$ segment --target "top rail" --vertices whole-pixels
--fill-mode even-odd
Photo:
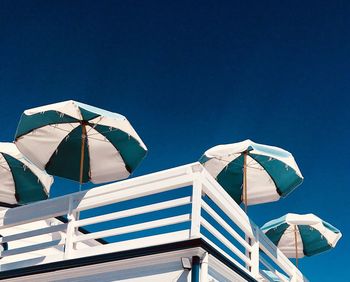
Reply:
[[[94,189],[74,193],[67,195],[14,208],[10,208],[0,211],[0,230],[4,228],[59,216],[64,214],[68,214],[71,208],[81,211],[107,205],[156,193],[170,190],[181,187],[184,187],[192,184],[192,180],[191,173],[192,165],[185,165],[178,167],[119,182],[102,186]],[[72,207],[69,203],[73,203]]]

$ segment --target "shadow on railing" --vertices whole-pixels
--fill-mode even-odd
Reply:
[[[198,163],[178,167],[72,194],[20,207],[0,211],[0,242],[7,242],[10,248],[1,253],[0,267],[1,271],[32,265],[81,257],[128,250],[200,238],[215,248],[231,262],[256,279],[270,281],[268,277],[275,276],[282,281],[302,281],[306,280],[294,266],[271,242],[206,170]],[[78,231],[81,226],[91,231],[85,234]],[[58,216],[67,217],[67,222],[56,220]],[[96,239],[104,239],[108,241],[107,245],[102,244]]]

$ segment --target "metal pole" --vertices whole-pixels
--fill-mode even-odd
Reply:
[[[192,264],[191,277],[191,281],[194,282],[199,282],[200,280],[200,257],[196,256],[193,256],[192,259]]]

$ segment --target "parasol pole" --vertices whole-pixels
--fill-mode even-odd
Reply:
[[[84,158],[85,145],[86,137],[86,127],[84,123],[85,122],[81,122],[82,130],[82,137],[81,150],[80,167],[80,182],[79,191],[81,191],[83,180],[83,176]]]
[[[79,188],[79,192],[82,190],[83,178],[84,158],[85,144],[87,136],[85,123],[82,120],[81,125],[82,129],[81,148],[80,169]],[[75,220],[79,220],[80,216],[80,212],[78,210],[75,215]],[[74,243],[73,246],[74,249],[76,249],[76,243]],[[74,227],[74,235],[76,229]]]
[[[246,215],[247,213],[247,191],[247,151],[244,151],[243,154],[244,159],[243,166],[243,196],[244,208]],[[250,237],[246,235],[245,237],[246,243],[247,241],[250,246],[251,244],[251,239]],[[246,251],[249,258],[251,259],[251,253],[250,251]],[[251,270],[251,266],[247,265],[248,270]]]
[[[244,154],[244,158],[243,171],[243,197],[245,209],[246,214],[247,212],[247,151],[246,151],[242,154]]]
[[[296,262],[296,266],[298,269],[298,250],[297,243],[298,245],[297,238],[297,234],[296,225],[294,225],[294,229],[295,241],[295,248]]]

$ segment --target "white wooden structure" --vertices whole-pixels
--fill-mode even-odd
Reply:
[[[100,281],[229,281],[308,281],[301,273],[261,231],[207,171],[198,163],[178,167],[68,195],[20,207],[0,210],[0,242],[8,242],[8,250],[2,251],[0,262],[0,279],[15,281]],[[79,227],[85,227],[91,231],[85,234],[79,231]],[[61,216],[66,216],[69,221],[63,222],[55,218]],[[110,243],[104,244],[95,239],[107,239]]]

